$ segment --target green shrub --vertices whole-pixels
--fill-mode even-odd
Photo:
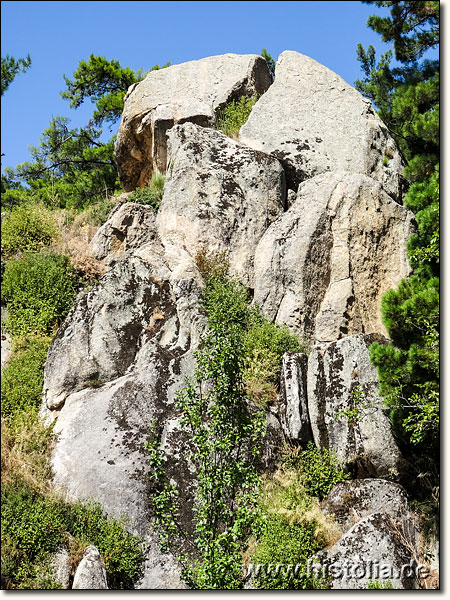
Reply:
[[[7,255],[11,255],[20,252],[25,252],[29,251],[36,252],[42,248],[51,244],[52,240],[56,238],[57,234],[57,230],[50,210],[42,204],[27,202],[13,207],[9,215],[5,216],[2,221],[1,228],[1,240],[2,252]]]
[[[129,533],[125,529],[124,522],[106,518],[99,504],[85,504],[78,503],[67,507],[67,525],[69,533],[78,539],[85,545],[94,544],[99,550],[105,562],[109,586],[115,589],[125,589],[130,587],[135,579],[140,575],[142,563],[144,559],[143,547],[140,538]]]
[[[289,352],[304,352],[305,348],[296,335],[292,334],[286,326],[280,327],[271,322],[261,314],[258,308],[252,309],[250,323],[243,342],[244,352],[244,378],[247,383],[247,390],[251,399],[259,406],[264,406],[275,399],[279,388],[282,360],[284,353]]]
[[[309,495],[322,499],[325,498],[333,487],[335,485],[348,479],[351,476],[343,470],[337,463],[335,456],[327,449],[320,449],[314,446],[313,442],[308,442],[306,449],[302,451],[296,456],[291,456],[287,458],[285,464],[294,466],[300,470],[300,481]]]
[[[14,587],[23,589],[25,585],[33,588],[42,585],[43,581],[47,581],[46,588],[58,587],[51,580],[49,569],[45,567],[50,553],[55,551],[64,540],[63,536],[65,527],[63,512],[59,504],[32,491],[24,485],[8,485],[2,487],[1,501],[2,505],[1,519],[2,531],[2,574],[10,579]]]
[[[43,372],[50,338],[34,336],[28,339],[25,348],[15,352],[4,369],[1,380],[1,394],[2,398],[1,411],[2,417],[12,424],[25,412],[30,416],[37,414],[41,403],[43,380]]]
[[[304,521],[289,523],[282,514],[269,514],[263,526],[255,553],[252,557],[252,564],[260,569],[256,574],[255,579],[256,588],[265,589],[315,589],[324,587],[324,583],[313,574],[309,574],[307,570],[308,560],[316,552],[322,549],[326,542],[317,533],[315,521]]]
[[[129,196],[129,201],[145,205],[149,205],[153,207],[156,214],[158,210],[163,197],[164,190],[165,178],[161,173],[155,171],[152,175],[150,183],[147,187],[138,188]]]
[[[259,98],[255,94],[253,97],[249,98],[242,96],[238,99],[232,101],[225,106],[219,114],[217,120],[216,127],[228,136],[233,137],[237,136],[241,127],[245,124],[248,119],[251,112],[252,108]]]
[[[83,215],[87,224],[93,225],[99,227],[104,224],[107,220],[111,211],[117,203],[117,196],[107,198],[103,198],[97,202],[93,204],[91,204],[84,210]]]
[[[368,583],[367,588],[368,589],[372,590],[377,589],[394,589],[394,586],[393,586],[391,581],[389,580],[382,582],[381,582],[377,580]]]
[[[67,314],[71,307],[76,294],[79,281],[68,258],[62,255],[39,253],[8,261],[5,268],[2,289],[2,300],[7,302],[8,314],[8,319],[5,325],[6,329],[14,335],[24,335],[32,333],[49,334],[60,324]]]
[[[2,573],[9,578],[14,588],[36,587],[44,584],[47,588],[57,587],[56,583],[52,581],[49,566],[50,554],[66,543],[67,533],[77,540],[82,548],[93,543],[97,546],[105,563],[110,589],[127,589],[140,574],[144,555],[140,539],[126,532],[122,522],[106,518],[98,504],[67,504],[58,499],[37,493],[21,482],[2,486]]]

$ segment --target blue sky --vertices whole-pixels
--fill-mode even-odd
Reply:
[[[265,47],[275,59],[284,50],[295,50],[311,57],[335,71],[351,84],[361,75],[355,52],[359,41],[366,47],[371,44],[381,53],[387,49],[378,35],[366,27],[367,17],[377,12],[386,16],[389,12],[355,1],[241,1],[196,2],[108,1],[2,1],[1,38],[1,53],[17,57],[31,56],[33,66],[27,73],[18,75],[2,98],[1,141],[3,155],[2,168],[30,160],[28,145],[38,145],[42,133],[53,116],[68,116],[73,127],[85,126],[93,110],[90,103],[76,110],[70,109],[68,102],[61,99],[59,94],[64,88],[63,74],[71,77],[80,60],[87,60],[91,53],[120,61],[122,66],[147,70],[154,65],[170,61],[174,64],[228,52],[241,54],[258,53]]]

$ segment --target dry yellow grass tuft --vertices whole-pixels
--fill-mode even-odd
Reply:
[[[106,267],[103,262],[94,258],[90,252],[89,245],[99,227],[88,222],[85,213],[75,216],[68,211],[61,211],[55,215],[59,232],[58,240],[53,245],[53,250],[58,253],[64,254],[68,256],[75,270],[90,282],[94,282],[106,272]]]
[[[45,426],[39,418],[28,418],[24,417],[21,423],[16,425],[14,429],[10,427],[2,420],[1,427],[1,482],[2,486],[13,482],[19,479],[36,491],[45,494],[49,493],[51,489],[50,479],[51,473],[48,458],[49,448],[52,442],[52,434],[49,428]]]

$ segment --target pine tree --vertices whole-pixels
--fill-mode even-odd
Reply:
[[[381,35],[383,41],[393,43],[393,49],[385,53],[377,64],[373,46],[366,50],[359,44],[357,53],[365,78],[356,82],[357,89],[371,99],[405,157],[406,163],[404,174],[411,184],[404,200],[405,206],[415,213],[418,232],[408,241],[408,253],[413,272],[410,278],[401,282],[397,289],[388,291],[382,299],[382,317],[392,342],[388,347],[373,343],[371,350],[371,359],[378,369],[381,392],[393,409],[391,413],[397,432],[416,449],[416,454],[438,461],[439,421],[439,60],[423,59],[425,52],[439,45],[439,2],[366,1],[365,3],[391,9],[389,17],[371,16],[367,25]],[[391,65],[394,56],[398,65]]]

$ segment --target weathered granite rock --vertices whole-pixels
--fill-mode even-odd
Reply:
[[[155,211],[152,207],[126,201],[130,194],[122,194],[118,199],[118,203],[111,212],[107,221],[98,229],[89,245],[89,251],[96,260],[103,260],[110,266],[122,258],[129,250],[138,248],[155,240],[156,236]]]
[[[165,171],[167,158],[166,149],[166,133],[174,124],[189,121],[206,127],[214,124],[217,114],[229,102],[243,95],[248,97],[263,94],[273,82],[266,61],[260,56],[227,54],[189,62],[150,72],[143,81],[130,87],[126,96],[122,118],[115,145],[115,155],[121,183],[125,191],[131,191],[148,183],[154,170]]]
[[[163,198],[157,217],[158,230],[164,245],[170,244],[188,251],[193,258],[201,248],[205,247],[211,252],[227,252],[231,273],[249,287],[253,287],[253,259],[255,248],[268,226],[283,213],[285,204],[285,185],[284,172],[278,160],[262,153],[247,148],[218,131],[200,127],[191,123],[172,127],[168,135],[168,148],[170,164]]]
[[[104,590],[108,589],[106,573],[106,569],[98,549],[92,545],[86,548],[82,559],[75,573],[73,582],[72,589],[79,589]]]
[[[255,105],[247,122],[241,129],[239,137],[241,141],[251,147],[277,156],[282,162],[287,174],[288,187],[295,190],[302,181],[329,171],[345,171],[364,174],[379,182],[389,195],[400,200],[402,193],[402,179],[400,174],[403,168],[401,156],[387,129],[375,112],[369,101],[332,71],[308,57],[293,51],[285,51],[279,57],[276,67],[274,83]]]
[[[352,335],[331,344],[324,349],[318,345],[311,350],[308,361],[307,387],[308,391],[308,408],[314,440],[318,447],[330,449],[335,453],[339,461],[353,470],[356,477],[373,477],[396,476],[404,470],[403,459],[393,436],[389,419],[378,391],[378,380],[376,368],[371,364],[368,349],[373,341],[388,343],[382,336],[372,335]]]
[[[324,570],[324,574],[330,576],[330,589],[367,589],[368,583],[376,581],[380,583],[390,581],[394,589],[414,589],[418,587],[415,575],[417,564],[408,543],[403,537],[401,532],[391,517],[385,513],[377,512],[363,519],[353,526],[331,549],[322,551],[313,556],[313,562],[316,566],[315,570],[319,573],[319,564]]]
[[[308,359],[305,354],[292,352],[284,354],[283,358],[281,376],[281,389],[279,397],[278,410],[280,420],[283,431],[288,440],[292,441],[307,442],[312,440],[312,434],[309,417],[307,403],[307,369]]]
[[[50,563],[50,568],[52,575],[53,579],[60,585],[62,589],[70,589],[70,578],[71,572],[70,557],[67,548],[61,547],[52,557]]]
[[[1,334],[1,372],[7,364],[12,354],[11,349],[11,339],[10,335],[3,331],[3,324],[5,320],[6,322],[7,316],[7,311],[5,306],[1,306],[1,323],[2,327]]]
[[[418,519],[409,509],[407,496],[403,487],[396,483],[382,479],[357,479],[337,484],[330,492],[326,499],[322,501],[321,508],[324,514],[332,515],[344,532],[348,531],[354,524],[373,513],[385,513],[390,516],[397,525],[406,541],[415,551],[419,551],[420,541],[420,535]]]
[[[382,295],[411,272],[406,252],[406,242],[413,230],[413,214],[392,200],[382,189],[381,185],[365,175],[333,172],[315,177],[300,185],[296,200],[289,210],[268,228],[255,250],[255,302],[261,305],[264,313],[278,324],[286,324],[300,335],[318,342],[330,342],[352,333],[387,333],[381,321],[380,305]]]

